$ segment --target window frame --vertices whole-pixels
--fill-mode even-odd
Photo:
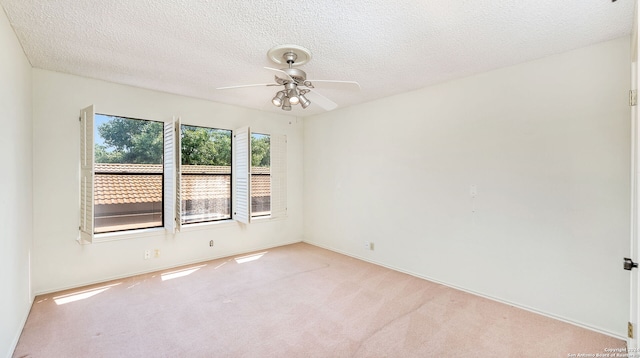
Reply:
[[[258,220],[270,218],[271,216],[271,194],[272,190],[271,181],[271,164],[269,164],[269,174],[259,173],[254,173],[253,169],[255,168],[251,162],[251,179],[253,179],[253,176],[269,176],[270,180],[269,181],[269,210],[267,214],[255,215],[253,209],[254,205],[253,184],[251,187],[251,191],[250,195],[251,201],[251,208],[252,206],[251,214],[252,220],[254,219]],[[251,131],[250,134],[252,140],[254,135],[266,136],[269,137],[269,142],[270,144],[271,138],[271,134],[259,132],[255,132]],[[271,147],[269,143],[269,159],[271,160]],[[253,155],[253,147],[251,147],[251,158]]]
[[[161,176],[161,191],[162,201],[160,207],[162,208],[161,213],[161,221],[159,225],[143,227],[139,227],[128,229],[122,229],[98,232],[97,231],[96,219],[100,219],[96,216],[95,203],[94,206],[94,235],[101,235],[105,234],[118,233],[130,231],[163,228],[165,227],[164,194],[164,173],[145,173],[139,172],[134,173],[118,172],[100,172],[96,170],[94,165],[94,191],[95,189],[96,176],[101,175],[126,176]]]
[[[180,214],[181,201],[180,197],[181,155],[181,118],[175,116],[169,121],[161,121],[122,115],[113,115],[101,113],[108,116],[164,123],[163,137],[162,226],[114,231],[99,233],[94,233],[95,220],[94,187],[94,154],[94,125],[95,109],[92,105],[81,110],[79,120],[80,124],[79,197],[79,234],[75,241],[81,244],[87,244],[154,236],[160,233],[171,234],[181,231],[203,230],[215,227],[224,227],[240,224],[248,224],[252,221],[251,210],[251,130],[248,126],[231,130],[231,186],[230,191],[231,217],[227,219],[188,223],[182,228]],[[287,217],[287,136],[283,134],[275,134],[269,131],[259,131],[255,134],[264,134],[270,137],[270,179],[271,184],[270,215],[254,216],[255,222],[266,222]],[[238,216],[237,197],[239,188],[237,181],[239,175],[237,163],[239,152],[244,152],[247,163],[249,180],[245,184],[248,220],[244,223]],[[247,146],[239,146],[235,143],[236,135],[243,131],[247,134]],[[189,126],[228,130],[224,128],[218,128],[187,124]]]
[[[161,219],[159,225],[106,231],[102,232],[97,232],[95,202],[93,212],[93,233],[94,237],[101,237],[101,235],[122,233],[143,230],[160,229],[164,228],[167,220],[165,209],[165,188],[166,182],[165,177],[166,173],[165,162],[166,137],[165,122],[154,120],[139,118],[134,118],[129,116],[106,114],[108,113],[98,113],[94,110],[93,114],[92,129],[92,135],[95,131],[96,127],[96,117],[101,116],[157,123],[163,125],[162,138],[162,161],[156,165],[162,166],[162,173],[140,172],[100,172],[95,169],[100,164],[110,164],[108,163],[97,163],[95,159],[95,149],[93,153],[93,190],[95,195],[96,176],[101,175],[129,175],[134,176],[149,175],[161,177],[161,184],[160,193],[161,201],[160,205],[161,211],[160,210]],[[95,148],[95,134],[92,141]]]
[[[233,130],[197,125],[185,124],[180,122],[176,127],[178,129],[176,135],[180,137],[180,148],[176,147],[176,151],[179,151],[180,155],[179,154],[180,161],[175,163],[180,169],[176,171],[180,177],[179,182],[181,186],[183,182],[182,176],[208,175],[213,176],[229,176],[230,185],[229,186],[229,204],[228,208],[229,212],[229,217],[217,219],[211,219],[187,222],[183,222],[182,218],[183,214],[182,201],[182,187],[175,188],[180,192],[180,200],[175,204],[180,206],[179,215],[176,215],[176,220],[180,222],[180,227],[185,228],[191,225],[213,223],[233,220],[233,191],[234,187],[233,178],[233,161],[234,155],[233,134]],[[210,129],[217,131],[224,131],[229,132],[230,146],[230,174],[220,174],[214,173],[210,174],[196,173],[183,173],[182,168],[184,166],[182,163],[182,126]]]
[[[95,105],[90,105],[80,111],[79,121],[80,125],[80,135],[79,186],[80,190],[79,201],[79,234],[75,241],[81,244],[87,244],[138,237],[149,236],[170,229],[168,224],[173,221],[169,219],[174,215],[167,211],[166,205],[168,197],[167,183],[172,181],[172,166],[167,166],[167,160],[173,155],[173,151],[166,152],[167,138],[173,138],[167,135],[167,123],[154,119],[136,118],[132,116],[98,113],[107,116],[154,122],[164,124],[163,138],[163,165],[161,194],[163,202],[161,206],[162,226],[157,226],[142,228],[95,233],[95,153]]]

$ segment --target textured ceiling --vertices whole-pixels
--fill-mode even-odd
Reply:
[[[306,116],[324,112],[315,104],[303,110],[299,105],[287,113],[269,103],[277,87],[245,88],[221,91],[214,88],[224,86],[273,82],[273,74],[263,66],[280,67],[267,59],[267,51],[275,45],[296,44],[308,48],[313,54],[312,60],[300,68],[307,72],[309,79],[346,80],[358,81],[363,89],[359,91],[334,85],[316,83],[317,91],[343,107],[420,88],[433,84],[566,51],[629,34],[632,26],[633,0],[533,0],[511,1],[479,0],[347,0],[332,2],[312,0],[285,1],[121,0],[0,0],[31,64],[35,67],[263,110]]]

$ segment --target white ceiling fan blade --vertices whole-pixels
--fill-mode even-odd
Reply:
[[[290,81],[294,81],[294,80],[289,74],[284,71],[283,70],[269,67],[263,67],[266,69],[277,72],[280,75],[285,77],[283,78],[290,80]]]
[[[312,105],[315,103],[316,104],[322,108],[327,111],[330,111],[338,107],[336,103],[324,96],[319,93],[314,89],[310,89],[310,91],[307,96],[310,97],[309,99]]]
[[[316,82],[329,83],[348,85],[354,89],[360,90],[362,88],[361,87],[358,82],[352,81],[347,81],[329,80],[306,80],[308,81],[312,83],[312,84]]]
[[[270,83],[266,84],[253,84],[243,85],[231,86],[215,88],[218,90],[222,90],[239,88],[250,87],[269,86],[280,86],[279,84],[275,83]]]

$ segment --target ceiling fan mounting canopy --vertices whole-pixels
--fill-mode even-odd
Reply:
[[[270,59],[277,64],[285,64],[289,67],[280,69],[280,70],[284,76],[275,75],[275,79],[276,83],[283,85],[293,82],[300,85],[304,85],[306,80],[306,73],[299,69],[292,67],[301,65],[311,60],[311,54],[309,50],[303,47],[291,44],[276,46],[269,50],[267,54]]]
[[[291,64],[291,66],[299,66],[305,64],[310,61],[312,57],[311,52],[307,49],[301,46],[289,44],[276,46],[270,49],[267,54],[268,58],[273,62],[280,65],[286,65]]]

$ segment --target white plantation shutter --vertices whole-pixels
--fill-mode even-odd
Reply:
[[[232,167],[233,173],[233,211],[235,220],[242,223],[249,224],[251,219],[251,200],[250,196],[251,176],[251,133],[249,127],[244,127],[233,131],[233,163]]]
[[[175,153],[175,125],[174,120],[164,123],[164,186],[164,210],[163,214],[165,230],[172,233],[175,233],[176,224],[175,219],[176,188],[175,183],[176,178],[175,175],[176,170]]]
[[[175,194],[174,198],[173,205],[175,205],[175,210],[173,219],[174,221],[176,230],[181,230],[181,225],[182,221],[181,212],[182,207],[181,206],[181,120],[178,116],[174,124],[175,152]]]
[[[94,192],[93,187],[94,165],[94,140],[93,136],[94,116],[94,107],[90,106],[80,111],[80,223],[79,227],[80,235],[79,239],[81,243],[92,243],[94,230]]]
[[[286,135],[280,135],[272,134],[270,138],[270,154],[271,176],[271,218],[279,218],[286,217],[287,213],[287,139]]]

